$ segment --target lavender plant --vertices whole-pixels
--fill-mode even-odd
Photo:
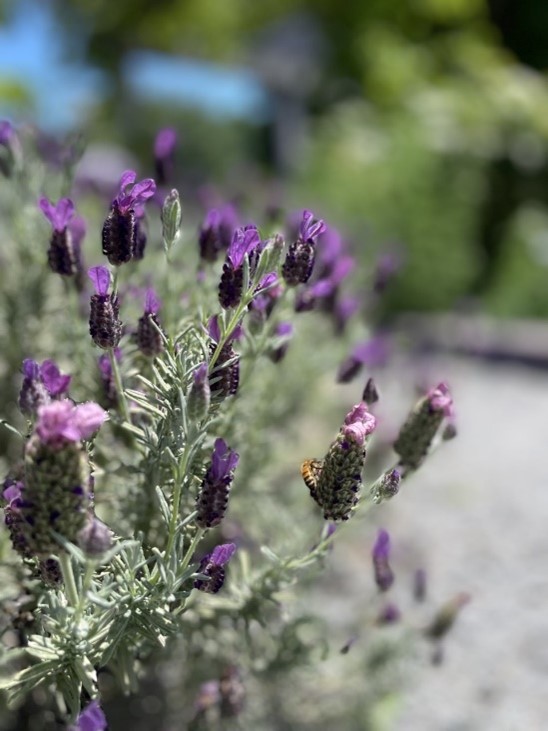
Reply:
[[[59,718],[81,731],[107,728],[102,706],[115,685],[125,693],[136,693],[153,663],[169,668],[169,674],[196,695],[192,706],[164,687],[171,713],[193,728],[211,728],[244,712],[244,677],[252,690],[256,678],[267,673],[278,677],[293,666],[317,660],[318,642],[299,639],[301,625],[320,626],[310,615],[287,616],[280,598],[315,566],[322,568],[343,523],[393,496],[442,438],[443,422],[452,415],[450,392],[444,383],[431,390],[410,413],[394,445],[396,460],[363,490],[363,471],[377,419],[371,411],[379,395],[371,379],[357,405],[348,404],[342,425],[322,458],[287,460],[288,443],[297,438],[315,383],[326,370],[335,373],[342,348],[322,337],[312,357],[302,318],[331,318],[334,333],[342,332],[355,308],[340,289],[353,264],[332,229],[305,209],[295,234],[240,223],[230,205],[209,211],[198,235],[181,228],[181,203],[176,189],[159,193],[152,178],[138,181],[135,171],[124,171],[110,205],[103,203],[103,226],[74,227],[74,203],[67,195],[51,203],[71,186],[70,177],[52,181],[29,148],[32,139],[14,130],[3,137],[2,228],[18,278],[16,287],[1,271],[5,308],[2,322],[8,373],[18,392],[19,416],[4,402],[11,441],[5,450],[7,473],[3,491],[5,523],[1,553],[10,601],[29,608],[3,620],[4,638],[16,629],[17,647],[2,646],[3,687],[13,709],[37,689],[47,689]],[[383,593],[392,585],[388,534],[382,532],[373,549],[374,576]],[[175,140],[172,131],[156,141],[157,172],[162,183],[169,177]],[[430,638],[440,639],[455,617],[457,601],[428,630]],[[400,609],[387,603],[376,619],[378,626],[397,623]],[[302,337],[306,367],[283,368]],[[83,246],[91,260],[107,259],[89,269],[90,293],[84,271]],[[145,243],[146,219],[162,240]],[[247,690],[249,718],[258,713],[253,693]],[[53,227],[48,236],[40,227],[41,213]]]

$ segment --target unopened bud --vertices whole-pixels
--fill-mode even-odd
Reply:
[[[379,394],[375,383],[373,378],[369,378],[366,384],[363,392],[362,399],[366,404],[371,405],[379,401]]]
[[[161,214],[162,228],[162,236],[166,253],[168,253],[180,236],[180,229],[182,213],[179,194],[176,189],[172,189],[165,199],[163,205]]]
[[[90,515],[85,525],[78,533],[78,544],[85,554],[91,557],[96,557],[103,554],[111,548],[112,544],[112,533],[106,524],[94,516]]]

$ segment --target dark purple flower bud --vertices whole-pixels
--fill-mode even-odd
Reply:
[[[177,142],[177,133],[173,127],[161,129],[156,136],[154,144],[155,171],[158,182],[162,185],[166,183],[172,176],[174,164],[174,155]]]
[[[115,348],[118,344],[122,335],[122,324],[119,318],[119,301],[117,295],[108,293],[110,282],[110,273],[106,267],[99,266],[90,268],[88,274],[94,285],[96,292],[90,299],[90,313],[89,326],[90,334],[95,344],[104,349]]]
[[[207,593],[217,593],[222,587],[224,583],[226,574],[224,568],[236,550],[236,545],[232,543],[217,546],[213,551],[201,560],[197,573],[205,575],[208,579],[196,579],[194,582],[194,588]]]
[[[401,612],[397,605],[393,603],[386,603],[381,609],[377,616],[376,623],[379,625],[389,625],[394,624],[400,621],[401,617]]]
[[[303,216],[299,229],[299,237],[289,248],[286,258],[282,267],[282,274],[285,281],[288,286],[295,286],[308,281],[313,271],[315,256],[315,247],[318,236],[326,230],[325,224],[322,220],[314,222],[314,216],[311,211],[305,210]]]
[[[40,376],[44,385],[51,397],[56,397],[60,396],[68,391],[72,377],[66,374],[62,374],[55,362],[51,360],[45,360],[40,367]]]
[[[192,422],[198,423],[206,416],[209,410],[210,400],[210,388],[208,376],[208,365],[204,362],[198,366],[194,372],[191,388],[187,401],[187,407],[189,416]]]
[[[151,179],[146,179],[136,183],[136,175],[134,171],[128,170],[122,174],[118,194],[112,202],[111,209],[104,223],[102,233],[102,251],[112,265],[120,265],[132,259],[135,250],[137,235],[136,216],[134,211],[154,195],[156,190],[156,183]]]
[[[164,347],[162,336],[160,332],[160,324],[157,315],[162,303],[152,288],[149,288],[146,293],[144,315],[139,319],[137,333],[136,337],[138,346],[141,352],[148,357],[153,357],[158,355],[163,351]]]
[[[362,397],[363,401],[370,406],[378,402],[379,400],[379,394],[375,382],[373,378],[369,378],[365,385]]]
[[[31,359],[25,359],[23,362],[23,381],[19,395],[18,404],[22,413],[28,416],[35,416],[39,407],[48,403],[51,401],[51,397],[46,387],[43,382],[40,372],[40,368],[37,362]]]
[[[338,383],[350,383],[359,373],[362,370],[363,364],[353,356],[351,355],[341,363],[338,370],[336,379]]]
[[[321,506],[325,520],[348,520],[358,502],[362,483],[361,477],[366,455],[366,441],[376,427],[376,418],[368,412],[366,404],[360,403],[353,407],[346,417],[337,437],[330,447],[323,461],[315,460],[306,461],[301,468],[301,472],[314,500]]]
[[[112,532],[107,525],[90,513],[83,528],[79,532],[77,538],[78,544],[84,553],[88,556],[93,557],[97,557],[102,555],[112,547],[113,539]]]
[[[198,514],[196,520],[197,525],[202,528],[208,528],[220,524],[226,512],[231,484],[233,480],[234,472],[239,460],[239,455],[228,447],[223,439],[218,438],[215,442],[211,462],[202,481],[200,491],[196,499]]]
[[[118,394],[113,372],[112,365],[109,355],[103,354],[98,359],[98,366],[100,374],[100,380],[103,392],[102,405],[108,409],[117,407],[118,403]],[[121,362],[121,350],[118,348],[114,348],[114,356],[117,362]]]
[[[437,612],[429,626],[424,630],[427,637],[433,640],[439,640],[445,636],[453,626],[456,619],[462,608],[470,601],[471,597],[467,592],[461,592],[443,605]]]
[[[425,570],[420,568],[415,571],[413,579],[413,596],[416,602],[422,602],[425,600],[427,593],[427,574]]]
[[[76,720],[76,724],[71,726],[69,731],[106,731],[108,724],[104,713],[100,707],[97,700],[92,700],[78,716]]]
[[[219,300],[222,307],[226,309],[237,306],[241,302],[243,283],[243,260],[258,248],[261,243],[259,232],[255,226],[250,225],[243,228],[238,228],[234,233],[233,238],[228,250],[219,286]]]
[[[425,458],[436,435],[445,417],[453,418],[453,402],[447,384],[442,382],[437,387],[430,390],[427,395],[419,401],[409,415],[401,428],[397,439],[394,445],[394,449],[400,458],[400,463],[404,468],[417,469]]]
[[[64,276],[71,276],[77,274],[81,268],[80,240],[74,238],[72,223],[75,211],[73,202],[68,198],[61,199],[57,204],[53,204],[45,197],[41,197],[39,201],[39,207],[52,226],[52,233],[48,255],[48,262],[52,271]]]
[[[348,654],[351,649],[354,645],[359,640],[359,636],[355,634],[351,636],[348,639],[340,649],[340,653],[344,655]]]
[[[401,473],[395,469],[391,469],[384,473],[372,486],[370,492],[372,498],[375,503],[379,503],[392,498],[399,492],[401,480]]]
[[[280,322],[276,327],[275,331],[276,343],[269,351],[269,357],[274,363],[278,363],[285,358],[293,333],[293,325],[289,322]]]
[[[372,557],[375,581],[380,591],[385,592],[391,587],[394,582],[394,574],[389,564],[390,548],[390,539],[387,530],[380,529],[372,551]]]

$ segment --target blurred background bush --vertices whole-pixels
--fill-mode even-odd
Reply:
[[[0,115],[14,120],[33,119],[45,132],[62,136],[78,130],[90,144],[80,173],[100,168],[116,146],[125,149],[150,168],[154,130],[171,123],[180,132],[179,181],[190,200],[204,183],[243,197],[257,190],[255,202],[270,206],[314,206],[325,216],[343,223],[358,256],[367,264],[388,241],[396,246],[406,264],[388,302],[389,311],[484,307],[497,314],[535,317],[548,315],[548,290],[540,285],[548,259],[548,243],[544,225],[547,204],[548,92],[544,70],[548,64],[548,8],[542,0],[525,0],[518,5],[501,0],[433,0],[340,3],[333,0],[159,0],[153,4],[144,0],[0,0]]]

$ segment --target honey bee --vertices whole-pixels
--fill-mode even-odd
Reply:
[[[303,480],[308,488],[312,497],[318,502],[317,493],[316,489],[321,472],[323,463],[322,460],[314,459],[306,459],[301,465],[301,473]]]

